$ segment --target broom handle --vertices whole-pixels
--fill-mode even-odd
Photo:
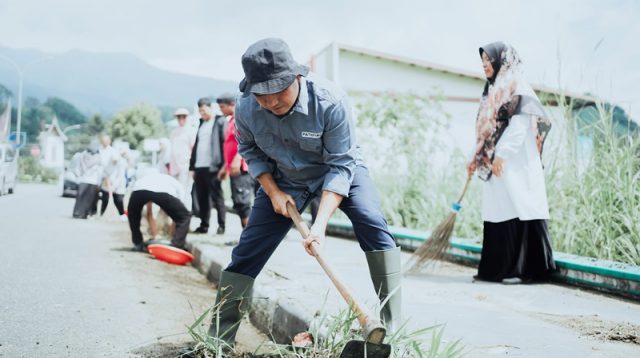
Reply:
[[[464,188],[456,203],[460,203],[465,195],[467,191],[472,178],[472,175],[468,175]]]
[[[329,265],[324,259],[321,253],[316,249],[316,245],[312,244],[310,249],[316,259],[320,265],[341,295],[355,313],[360,324],[364,329],[372,324],[377,325],[380,323],[371,321],[368,314],[362,309],[363,306],[355,299],[346,287],[335,274]],[[297,228],[305,240],[310,234],[310,230],[302,218],[296,207],[287,201],[287,210]]]

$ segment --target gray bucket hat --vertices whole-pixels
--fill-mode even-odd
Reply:
[[[308,67],[297,63],[292,56],[289,47],[282,39],[274,38],[268,38],[259,41],[251,45],[245,52],[242,57],[242,66],[246,77],[239,83],[239,88],[245,95],[249,93],[260,94],[272,94],[280,92],[287,88],[295,79],[299,75],[306,76],[309,71]]]

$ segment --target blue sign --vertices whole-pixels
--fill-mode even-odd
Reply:
[[[23,148],[26,144],[26,132],[21,132],[20,135],[20,142],[21,143],[17,144],[17,132],[11,132],[8,136],[8,141],[13,144],[13,145],[15,149],[19,149]]]

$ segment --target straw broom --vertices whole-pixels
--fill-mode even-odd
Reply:
[[[415,272],[434,260],[438,260],[443,258],[448,247],[450,238],[454,229],[457,213],[462,209],[461,202],[468,189],[472,177],[470,174],[467,179],[463,190],[457,201],[452,204],[451,211],[448,215],[445,220],[440,223],[432,233],[430,237],[414,252],[409,262],[409,268],[406,272]]]

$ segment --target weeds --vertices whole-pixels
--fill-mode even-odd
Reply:
[[[568,253],[640,265],[640,201],[640,141],[636,125],[622,126],[614,118],[620,110],[600,102],[577,111],[578,105],[558,99],[559,110],[552,119],[554,126],[544,152],[545,175],[551,218],[549,226],[554,249]],[[390,224],[424,230],[433,230],[448,213],[451,201],[455,199],[464,184],[467,156],[457,150],[451,129],[452,123],[438,99],[388,93],[383,95],[355,94],[360,144],[372,176],[380,193],[383,211]],[[465,198],[464,209],[458,217],[453,235],[457,237],[478,238],[482,236],[480,192],[482,183],[474,179]],[[473,118],[464,126],[473,131]]]
[[[333,315],[320,314],[310,324],[309,333],[314,337],[312,345],[305,347],[294,347],[290,345],[279,345],[267,342],[251,353],[237,351],[222,340],[207,336],[206,323],[210,322],[221,305],[217,305],[209,309],[200,315],[192,325],[188,327],[188,331],[195,343],[193,350],[195,356],[201,358],[237,357],[320,358],[334,358],[339,356],[347,342],[351,340],[362,340],[356,317],[350,309],[344,309]],[[462,356],[464,348],[460,341],[446,342],[443,337],[444,331],[444,326],[438,325],[416,330],[408,330],[406,321],[397,331],[387,336],[385,343],[392,346],[391,358],[407,358],[411,357],[430,358],[453,358]]]
[[[590,119],[587,124],[570,126],[570,130],[575,131],[576,141],[563,141],[553,151],[557,153],[576,153],[566,158],[560,158],[562,162],[550,166],[547,171],[547,186],[552,222],[550,226],[555,248],[562,251],[586,256],[619,261],[630,264],[640,265],[640,177],[640,143],[637,132],[622,133],[614,122],[612,109],[602,104],[588,108]],[[574,113],[584,118],[585,113],[578,112]]]
[[[54,169],[42,166],[38,159],[29,155],[19,156],[18,177],[19,181],[29,182],[56,183],[59,179],[59,175]]]

